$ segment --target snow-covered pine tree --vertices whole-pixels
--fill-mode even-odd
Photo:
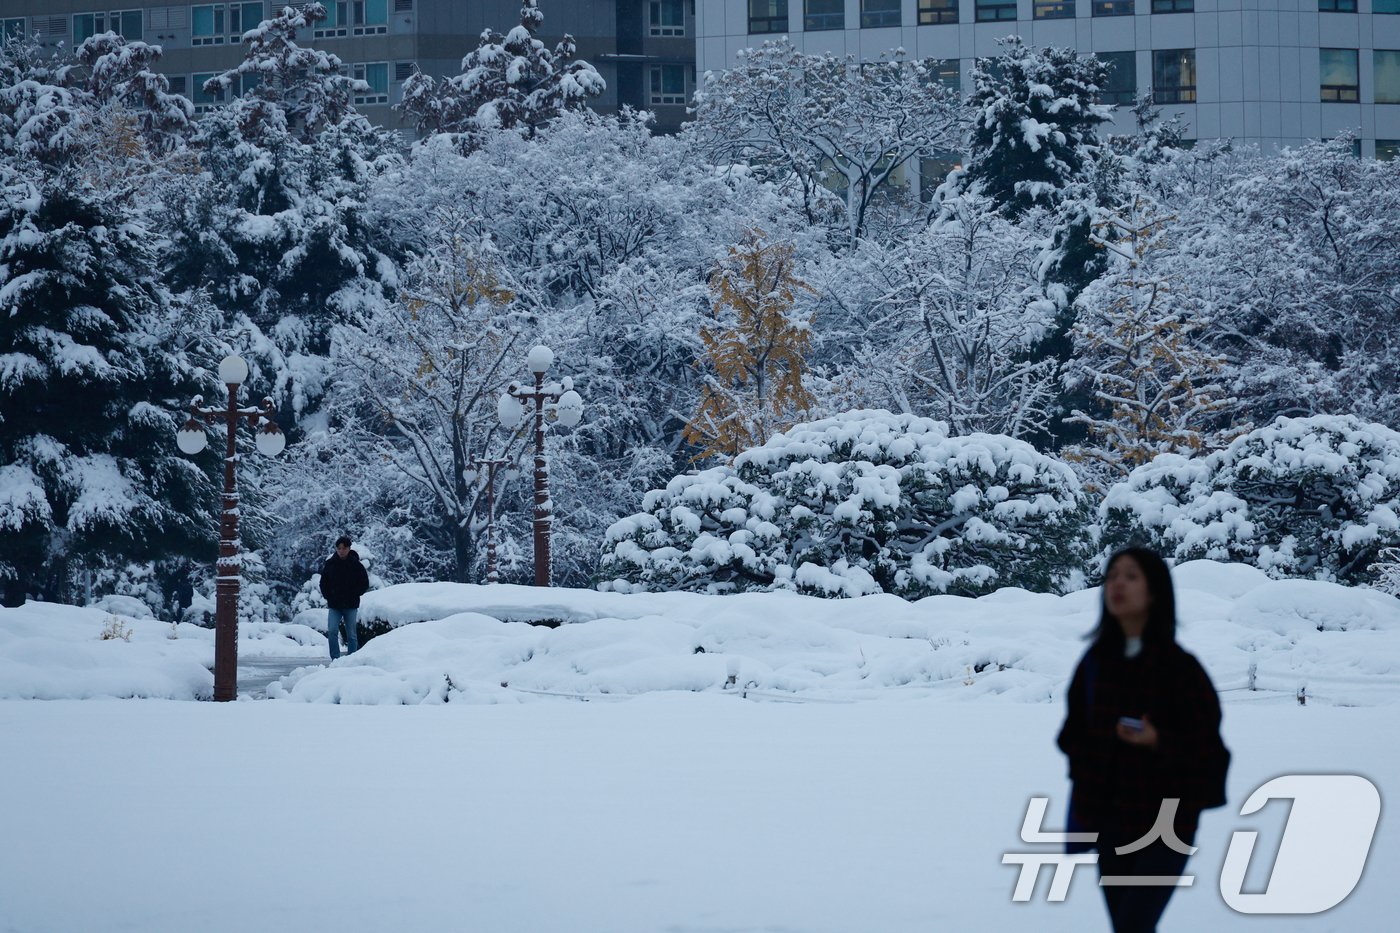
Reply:
[[[111,142],[92,118],[98,107],[86,90],[49,83],[54,77],[31,48],[12,57],[10,43],[0,53],[0,73],[18,79],[0,86],[0,412],[0,586],[7,604],[32,596],[71,601],[88,595],[89,570],[200,552],[206,547],[212,526],[212,487],[203,473],[173,448],[176,413],[198,387],[180,353],[188,337],[157,272],[154,237],[134,202],[132,187],[94,181],[90,166]]]
[[[757,446],[795,422],[815,401],[802,382],[811,341],[811,319],[798,307],[801,294],[812,289],[798,276],[793,244],[769,242],[762,230],[751,230],[720,264],[711,279],[713,324],[700,331],[708,368],[698,409],[685,428],[685,441],[702,449],[697,458],[732,457],[744,449]]]
[[[1228,441],[1229,436],[1211,428],[1223,411],[1235,403],[1219,380],[1225,361],[1207,348],[1208,325],[1180,277],[1167,270],[1174,257],[1172,220],[1147,195],[1139,195],[1122,216],[1109,214],[1098,226],[1095,241],[1109,253],[1110,270],[1080,294],[1073,333],[1075,352],[1068,377],[1086,388],[1095,408],[1091,411],[1075,410],[1068,421],[1086,426],[1090,442],[1065,450],[1066,458],[1079,463],[1093,486],[1104,489],[1161,453],[1190,455]]]
[[[1108,65],[1093,56],[1082,57],[1072,48],[1039,48],[1027,45],[1019,36],[998,39],[1002,51],[997,56],[979,60],[973,72],[973,90],[968,101],[974,110],[968,159],[960,176],[954,176],[956,191],[973,187],[991,197],[1011,218],[1038,207],[1057,217],[1053,246],[1045,262],[1049,279],[1067,287],[1071,298],[1102,269],[1101,256],[1089,243],[1089,205],[1082,203],[1093,197],[1092,179],[1101,144],[1098,128],[1110,120],[1111,108],[1097,103],[1098,90],[1105,82]]]
[[[1022,441],[984,433],[950,438],[943,423],[906,414],[864,409],[798,425],[739,455],[733,464],[678,476],[644,497],[642,511],[609,527],[599,572],[603,588],[621,591],[674,590],[725,592],[783,589],[830,597],[889,592],[912,600],[937,593],[977,596],[1011,584],[1040,592],[1075,587],[1089,553],[1091,509],[1071,468]]]
[[[76,51],[79,67],[68,72],[69,81],[78,81],[99,103],[118,105],[133,115],[139,124],[147,150],[157,154],[169,153],[184,143],[192,128],[194,114],[193,105],[183,95],[171,93],[168,79],[154,68],[162,54],[162,48],[137,41],[128,41],[116,33],[109,32],[88,37]]]
[[[421,135],[451,134],[464,153],[478,148],[487,134],[496,129],[518,129],[531,136],[564,111],[583,109],[590,98],[601,96],[607,85],[592,64],[574,57],[577,47],[572,36],[566,34],[552,52],[536,36],[545,20],[537,0],[522,0],[520,24],[503,36],[489,28],[481,37],[479,46],[462,59],[460,75],[440,80],[417,71],[404,82],[401,109]]]

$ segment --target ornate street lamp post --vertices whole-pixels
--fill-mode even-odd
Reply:
[[[499,583],[496,548],[495,527],[495,485],[497,470],[503,467],[503,479],[512,480],[518,475],[518,469],[513,466],[510,458],[477,458],[473,456],[463,474],[464,481],[469,485],[473,485],[484,470],[484,483],[487,496],[487,515],[486,532],[487,554],[487,583]]]
[[[215,701],[232,701],[237,697],[237,627],[241,561],[241,542],[239,536],[239,497],[236,484],[236,428],[245,419],[257,426],[256,442],[259,452],[269,456],[277,456],[285,448],[285,435],[276,423],[271,398],[264,398],[261,409],[237,407],[238,392],[248,373],[248,366],[240,356],[230,355],[219,364],[219,378],[228,388],[227,408],[202,408],[203,397],[196,395],[191,404],[191,416],[177,433],[177,445],[187,455],[199,454],[207,446],[207,436],[201,420],[211,425],[223,420],[226,431],[226,449],[222,506],[219,528],[219,552],[216,568],[216,595],[214,697]]]
[[[548,473],[545,451],[546,412],[552,412],[560,424],[569,428],[577,425],[582,416],[583,404],[581,397],[572,388],[572,379],[566,376],[559,382],[544,383],[544,375],[554,361],[554,353],[546,346],[535,346],[528,354],[527,363],[535,378],[532,389],[513,381],[498,401],[498,418],[504,427],[515,428],[525,415],[524,403],[532,403],[534,407],[534,542],[535,586],[551,585],[550,546],[553,510],[549,494]]]

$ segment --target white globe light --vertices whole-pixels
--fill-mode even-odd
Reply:
[[[503,476],[506,481],[513,481],[519,478],[521,472],[519,468],[514,466],[510,466],[504,470]]]
[[[570,390],[563,393],[555,406],[556,414],[559,422],[566,427],[571,428],[578,424],[582,416],[583,402],[577,391]]]
[[[218,371],[221,382],[227,385],[240,385],[246,380],[249,371],[247,364],[240,356],[232,355],[226,357],[220,362]]]
[[[497,413],[499,422],[506,428],[515,428],[521,421],[524,414],[523,407],[519,400],[505,392],[498,400]]]
[[[533,373],[541,374],[548,370],[554,360],[554,352],[549,348],[542,345],[537,345],[529,351],[527,359],[528,367]]]
[[[177,446],[184,454],[193,455],[200,453],[207,445],[207,437],[203,428],[191,417],[180,429],[177,433]]]
[[[565,391],[573,389],[573,381],[571,376],[564,376],[561,380],[561,386]]]
[[[477,470],[470,467],[462,471],[463,482],[468,485],[476,484],[479,474]]]
[[[261,430],[257,431],[256,442],[259,452],[267,456],[278,456],[286,447],[286,436],[279,426],[272,422],[266,422]]]

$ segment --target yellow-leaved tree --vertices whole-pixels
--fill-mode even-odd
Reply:
[[[759,445],[797,422],[801,413],[811,408],[815,399],[802,383],[812,339],[811,319],[797,307],[800,293],[813,291],[797,274],[794,244],[769,242],[761,229],[749,229],[739,244],[732,246],[710,279],[711,323],[700,331],[706,355],[700,364],[705,370],[700,404],[684,430],[684,440],[702,449],[695,459],[733,456],[745,449]]]

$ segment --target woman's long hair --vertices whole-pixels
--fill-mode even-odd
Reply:
[[[1174,590],[1169,569],[1162,557],[1154,551],[1136,546],[1121,549],[1111,557],[1105,569],[1104,577],[1106,582],[1109,570],[1121,559],[1130,558],[1139,566],[1146,580],[1150,599],[1148,620],[1142,636],[1144,645],[1166,646],[1175,642],[1176,619]],[[1125,645],[1124,635],[1118,620],[1107,607],[1106,599],[1102,599],[1100,621],[1093,635],[1095,647],[1121,655]]]

